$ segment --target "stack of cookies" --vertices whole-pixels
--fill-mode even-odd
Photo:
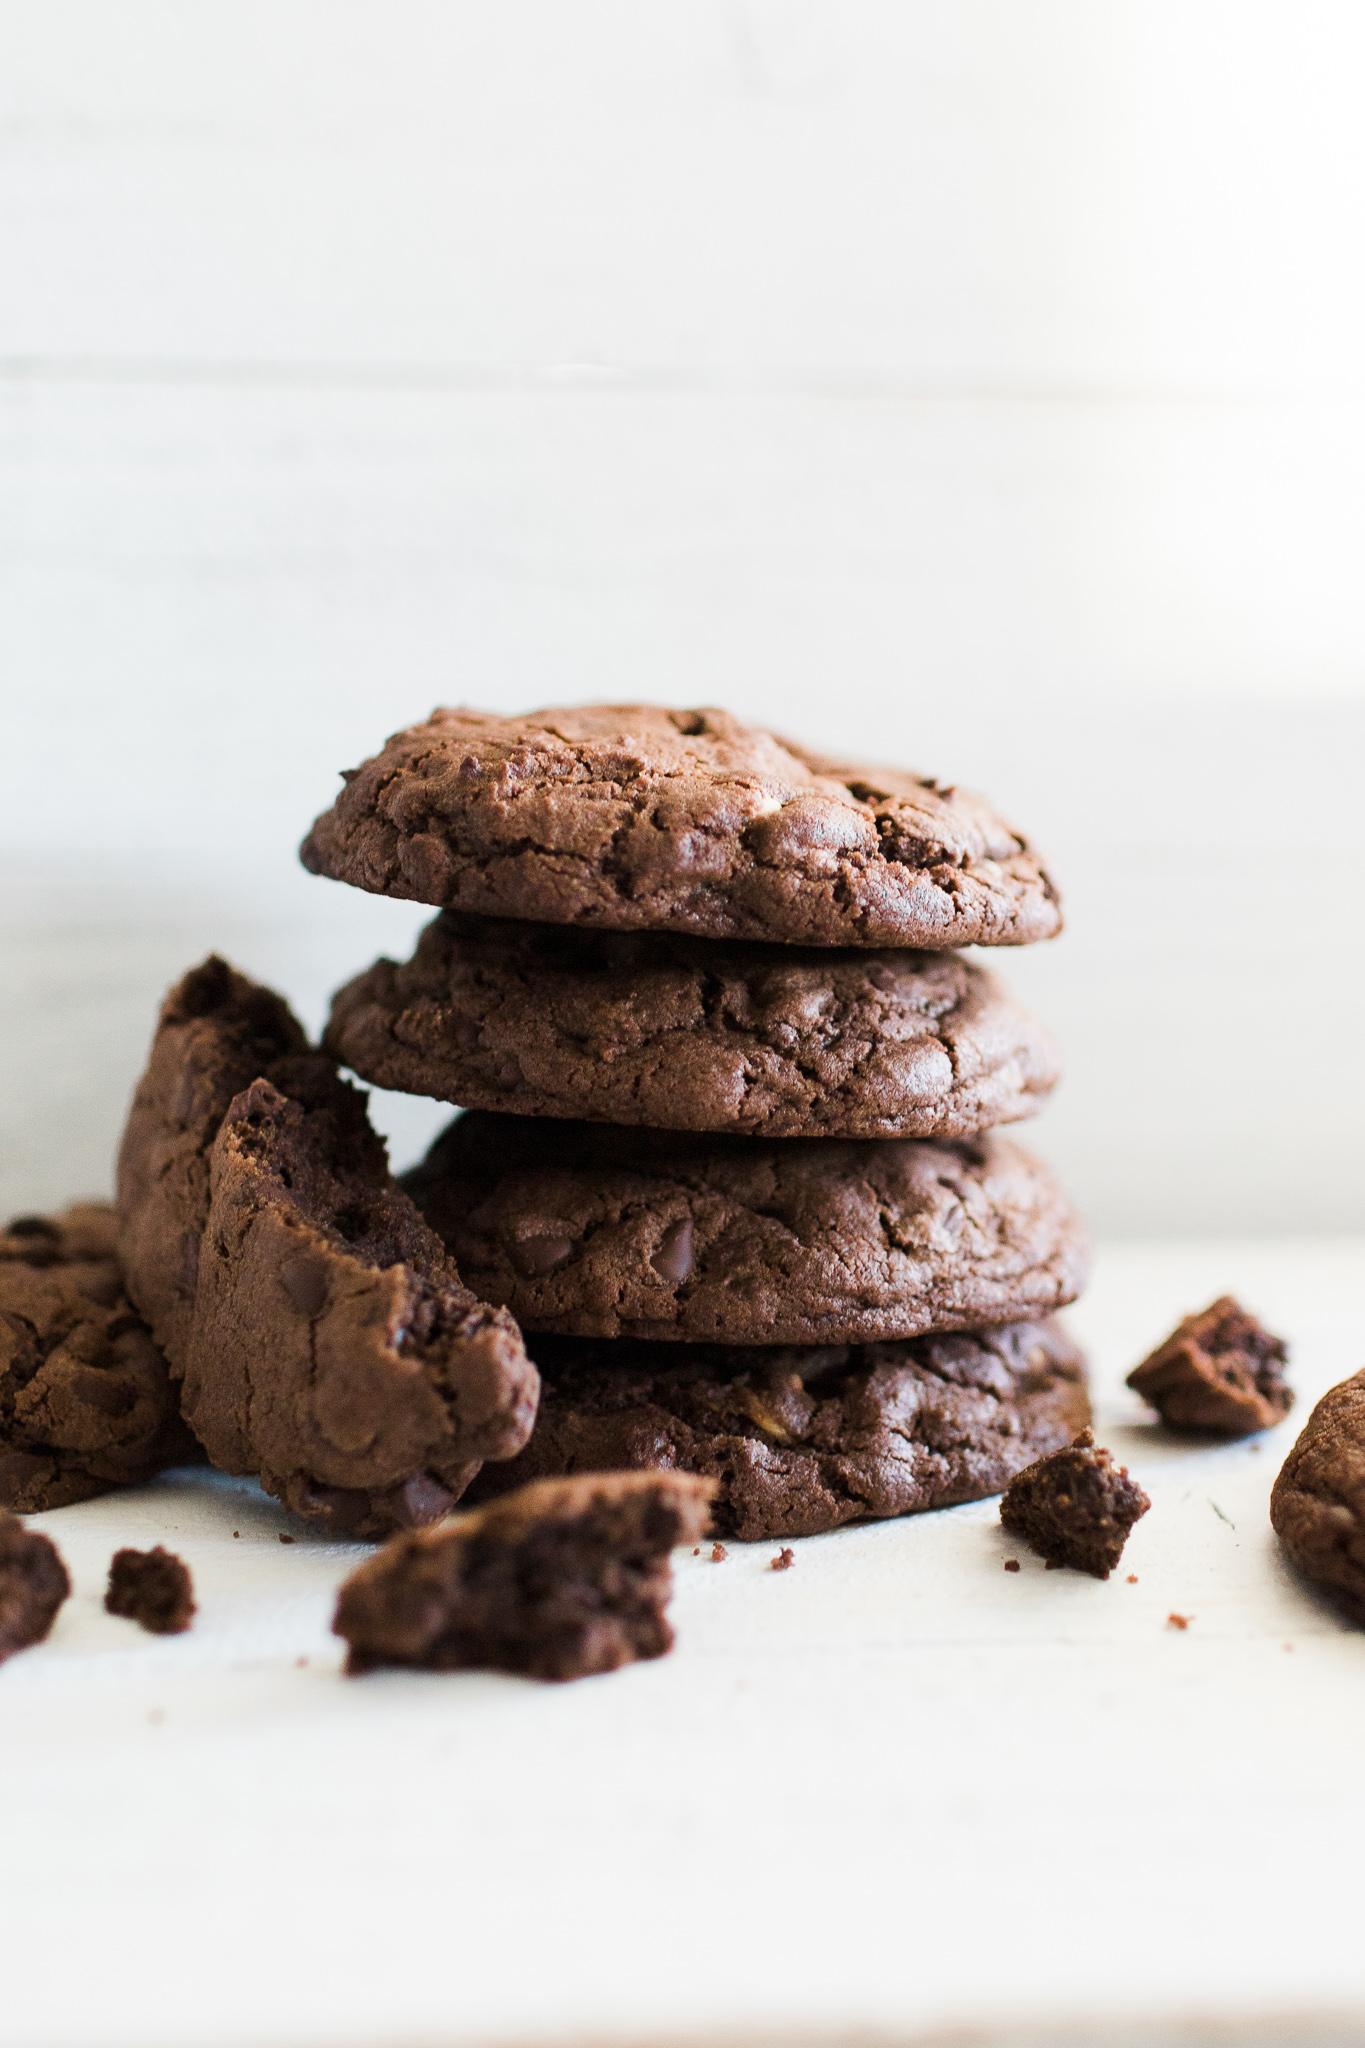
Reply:
[[[1087,1423],[1083,1361],[1052,1317],[1083,1284],[1086,1240],[1079,1219],[1046,1169],[993,1128],[1034,1114],[1058,1079],[1051,1041],[965,946],[1027,944],[1059,930],[1058,897],[1036,853],[980,799],[908,773],[852,766],[807,752],[717,712],[609,705],[507,719],[443,709],[355,771],[302,848],[309,869],[373,892],[441,907],[406,965],[383,959],[337,994],[323,1051],[374,1085],[452,1102],[463,1110],[388,1201],[428,1273],[459,1294],[484,1349],[484,1440],[397,1480],[352,1525],[368,1532],[574,1471],[679,1470],[714,1481],[713,1527],[739,1539],[794,1536],[990,1495]],[[310,1466],[275,1487],[308,1513],[335,1490]],[[514,1359],[507,1311],[520,1327],[541,1388]],[[343,1418],[359,1444],[378,1385]],[[290,1088],[287,1072],[257,1108],[268,1126]],[[294,1287],[334,1295],[335,1273]],[[436,1371],[449,1410],[456,1365]],[[341,1215],[363,1266],[367,1243]],[[345,1084],[311,1075],[315,1095]]]

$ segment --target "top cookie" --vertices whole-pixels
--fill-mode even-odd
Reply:
[[[1061,929],[1058,895],[1036,852],[977,796],[906,772],[839,763],[743,725],[725,711],[608,705],[542,711],[509,720],[467,709],[437,709],[427,722],[394,735],[380,754],[351,772],[335,805],[318,819],[300,851],[307,868],[377,893],[492,915],[601,927],[666,930],[827,946],[937,947],[1030,943]]]

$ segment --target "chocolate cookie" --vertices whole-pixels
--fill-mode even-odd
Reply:
[[[1079,1293],[1087,1263],[1084,1229],[1048,1172],[1027,1154],[994,1135],[973,1141],[752,1140],[511,1117],[473,1110],[450,1126],[403,1182],[471,1281],[487,1298],[507,1304],[527,1328],[581,1336],[655,1338],[741,1344],[849,1343],[989,1325],[1046,1314]]]
[[[11,1656],[44,1640],[71,1589],[68,1573],[54,1545],[43,1533],[28,1529],[14,1516],[0,1509],[0,1664]]]
[[[776,948],[660,934],[589,932],[446,912],[422,933],[414,959],[401,966],[384,959],[338,992],[324,1039],[325,1048],[376,1086],[512,1113],[690,1130],[740,1130],[761,1136],[964,1136],[1036,1113],[1058,1079],[1058,1058],[1050,1038],[986,971],[956,953]]]
[[[1365,1374],[1365,1369],[1331,1390],[1315,1407],[1275,1482],[1270,1505],[1271,1522],[1297,1570],[1326,1593],[1352,1618],[1365,1624]]]
[[[476,1300],[430,1229],[390,1179],[383,1143],[368,1124],[364,1100],[305,1040],[280,1000],[213,959],[171,991],[120,1156],[120,1197],[130,1285],[161,1335],[173,1370],[183,1376],[182,1410],[217,1466],[232,1472],[258,1472],[263,1486],[297,1512],[363,1536],[432,1519],[448,1511],[484,1458],[514,1455],[529,1435],[539,1383],[511,1317]]]
[[[146,1480],[168,1465],[199,1461],[203,1453],[183,1424],[165,1360],[125,1295],[115,1251],[116,1215],[108,1204],[83,1203],[55,1216],[20,1216],[0,1234],[0,1505],[27,1514],[63,1506]]]
[[[1056,1450],[1020,1472],[1005,1490],[1000,1511],[1003,1527],[1024,1539],[1053,1568],[1069,1567],[1105,1580],[1118,1563],[1133,1525],[1152,1506],[1149,1497],[1104,1447],[1096,1447],[1092,1431],[1086,1427],[1070,1445]]]
[[[1200,1313],[1183,1319],[1174,1332],[1129,1375],[1126,1384],[1154,1406],[1165,1423],[1174,1427],[1240,1437],[1275,1426],[1288,1412],[1295,1398],[1281,1371],[1287,1356],[1285,1342],[1269,1333],[1230,1296],[1224,1296]]]
[[[466,709],[437,709],[427,722],[393,736],[380,754],[350,773],[335,806],[317,820],[300,853],[306,867],[373,892],[477,912],[548,922],[838,946],[927,947],[1029,943],[1061,928],[1057,893],[1036,852],[978,797],[907,772],[842,764],[742,725],[725,711],[607,705],[539,711],[511,720]]]
[[[532,1346],[542,1377],[541,1402],[530,1443],[516,1459],[483,1469],[468,1492],[471,1503],[490,1499],[526,1481],[588,1470],[683,1470],[717,1481],[711,1521],[717,1534],[745,1541],[810,1535],[856,1521],[903,1515],[997,1494],[1020,1468],[1069,1441],[1090,1418],[1083,1358],[1055,1320],[958,1335],[939,1335],[892,1343],[823,1348],[690,1346],[541,1337]]]
[[[359,1568],[341,1589],[333,1629],[349,1642],[348,1673],[355,1676],[385,1663],[439,1670],[488,1668],[558,1681],[612,1670],[633,1660],[658,1657],[670,1649],[674,1635],[663,1613],[672,1588],[670,1549],[699,1539],[706,1529],[710,1481],[675,1473],[583,1475],[527,1486],[490,1506],[435,1529],[400,1537]]]

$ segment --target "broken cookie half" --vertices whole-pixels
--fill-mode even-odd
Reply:
[[[16,1217],[0,1234],[0,1506],[26,1514],[67,1506],[125,1486],[143,1483],[168,1466],[201,1460],[203,1453],[183,1424],[165,1359],[125,1294],[115,1249],[116,1217],[110,1204],[79,1203],[56,1215]]]
[[[445,1671],[484,1668],[558,1681],[609,1671],[633,1660],[660,1657],[672,1647],[673,1633],[664,1613],[673,1586],[669,1555],[675,1545],[697,1542],[706,1529],[714,1481],[678,1473],[616,1473],[539,1481],[437,1528],[401,1535],[357,1570],[341,1589],[333,1629],[348,1642],[347,1673],[355,1676],[385,1664]]]
[[[134,1099],[118,1163],[121,1242],[129,1292],[149,1321],[182,1388],[181,1409],[215,1465],[232,1473],[258,1473],[263,1486],[293,1510],[350,1535],[373,1536],[435,1520],[452,1507],[484,1459],[514,1456],[534,1421],[539,1382],[512,1317],[473,1296],[441,1243],[390,1178],[384,1144],[369,1124],[363,1095],[340,1078],[331,1059],[313,1051],[283,1001],[214,957],[185,977],[166,1000],[148,1066]]]
[[[1222,1296],[1200,1313],[1186,1317],[1165,1341],[1129,1374],[1126,1384],[1150,1403],[1168,1426],[1232,1437],[1246,1436],[1275,1426],[1291,1408],[1294,1396],[1282,1373],[1287,1355],[1285,1342],[1264,1329],[1232,1296]]]

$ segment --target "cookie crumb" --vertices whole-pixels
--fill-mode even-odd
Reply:
[[[234,1529],[232,1532],[233,1539],[238,1539],[240,1535],[239,1531]]]
[[[1131,1584],[1135,1584],[1139,1583],[1138,1576],[1130,1573],[1127,1577],[1126,1583]]]
[[[281,1532],[278,1539],[281,1544],[290,1545],[294,1544],[297,1539],[291,1535]]]
[[[1167,1616],[1167,1625],[1180,1631],[1188,1629],[1194,1617],[1190,1615],[1183,1615],[1173,1612]]]
[[[1001,1522],[1008,1531],[1024,1538],[1046,1562],[1049,1569],[1074,1568],[1105,1579],[1118,1562],[1133,1524],[1151,1507],[1149,1497],[1103,1447],[1096,1447],[1092,1430],[1083,1429],[1069,1445],[1029,1465],[1012,1479],[1000,1503]]]
[[[104,1604],[108,1613],[135,1621],[147,1632],[165,1636],[186,1631],[196,1610],[191,1575],[183,1560],[159,1545],[146,1552],[124,1547],[115,1553],[110,1566]]]
[[[698,1546],[693,1549],[692,1555],[695,1557],[699,1557],[701,1553],[701,1548]]]
[[[1009,1559],[1004,1562],[1004,1570],[1011,1573],[1017,1573],[1022,1569],[1019,1560],[1015,1559]]]
[[[303,1668],[307,1666],[310,1659],[306,1656],[300,1656],[295,1660],[296,1668]]]
[[[716,1563],[724,1561],[728,1558],[728,1550],[722,1542],[714,1542],[710,1554],[711,1561]]]
[[[52,1541],[40,1532],[27,1529],[19,1518],[0,1509],[0,1664],[11,1655],[44,1641],[71,1588],[67,1571]]]
[[[1289,1412],[1294,1396],[1282,1373],[1287,1354],[1285,1342],[1264,1329],[1233,1297],[1225,1295],[1197,1314],[1186,1317],[1169,1337],[1128,1375],[1127,1385],[1151,1404],[1167,1426],[1236,1437],[1273,1427]]]
[[[350,1645],[345,1671],[353,1677],[385,1664],[439,1670],[494,1669],[557,1682],[609,1671],[637,1659],[660,1657],[670,1649],[674,1635],[663,1612],[672,1591],[671,1550],[703,1535],[716,1482],[679,1472],[588,1473],[533,1483],[445,1523],[401,1534],[354,1572],[341,1588],[333,1628]]]
[[[795,1562],[794,1551],[788,1547],[782,1547],[772,1561],[770,1568],[774,1571],[784,1571],[791,1568]]]

